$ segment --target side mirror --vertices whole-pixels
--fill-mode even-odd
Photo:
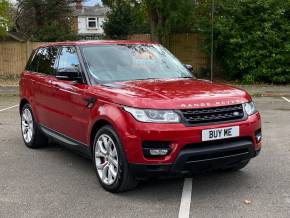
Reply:
[[[76,68],[64,68],[57,70],[56,74],[56,78],[60,80],[75,81],[82,81],[82,77],[80,71]]]
[[[192,65],[188,64],[184,64],[185,68],[191,72],[193,74],[194,73],[194,69],[193,69]]]

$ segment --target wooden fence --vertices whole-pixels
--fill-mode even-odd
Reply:
[[[33,49],[43,44],[46,44],[43,42],[0,42],[0,74],[20,74],[23,70],[28,60]]]
[[[169,37],[168,42],[166,47],[179,58],[182,62],[187,64],[191,64],[196,71],[198,71],[204,68],[208,68],[209,62],[208,57],[203,53],[201,48],[203,41],[201,37],[197,34],[189,33],[191,34],[176,34]],[[45,43],[46,42],[0,42],[0,74],[12,75],[19,74],[23,71],[27,61],[28,60],[33,49]],[[150,34],[143,34],[141,35],[133,35],[128,38],[131,40],[150,41]]]

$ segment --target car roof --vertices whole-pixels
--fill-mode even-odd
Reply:
[[[88,41],[74,41],[58,42],[54,42],[45,44],[38,47],[39,48],[41,48],[51,46],[82,46],[101,45],[106,45],[123,44],[130,44],[134,45],[141,44],[149,44],[147,45],[154,44],[160,44],[156,42],[137,41],[121,40],[90,40]]]

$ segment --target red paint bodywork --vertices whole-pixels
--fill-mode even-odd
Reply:
[[[208,129],[239,125],[241,138],[243,136],[251,137],[254,143],[255,150],[259,150],[261,145],[255,142],[255,131],[261,128],[261,118],[259,113],[249,116],[247,120],[231,123],[188,127],[181,123],[175,124],[166,124],[146,123],[138,122],[127,112],[123,108],[123,106],[129,106],[139,108],[172,109],[202,108],[243,103],[251,101],[251,96],[244,91],[230,86],[219,84],[215,84],[208,81],[185,79],[165,80],[153,80],[122,82],[115,83],[116,87],[111,87],[100,85],[93,85],[78,84],[68,81],[58,80],[53,76],[49,76],[33,72],[23,71],[20,83],[20,94],[21,100],[25,99],[30,103],[37,122],[51,129],[61,133],[89,147],[92,143],[91,139],[92,129],[95,124],[100,121],[105,121],[111,124],[118,134],[122,143],[127,159],[129,163],[148,164],[166,164],[173,163],[177,155],[182,147],[187,144],[201,142],[201,130]],[[161,158],[148,159],[144,157],[142,149],[142,141],[171,141],[172,152],[168,156]],[[126,41],[97,41],[95,42],[78,42],[56,43],[49,45],[72,45],[77,46],[88,45],[133,43]],[[98,99],[96,103],[92,109],[87,108],[84,99],[91,97]],[[144,44],[144,42],[134,42],[134,44]]]

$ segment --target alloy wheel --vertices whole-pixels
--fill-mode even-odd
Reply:
[[[111,185],[116,181],[119,167],[118,160],[118,155],[117,151],[116,146],[113,140],[110,136],[106,134],[101,134],[98,138],[96,142],[95,149],[95,161],[96,167],[99,177],[102,181],[103,183],[107,185]]]
[[[23,110],[21,118],[21,126],[23,137],[26,143],[30,143],[32,139],[33,135],[33,120],[31,112],[28,108],[27,108]]]

